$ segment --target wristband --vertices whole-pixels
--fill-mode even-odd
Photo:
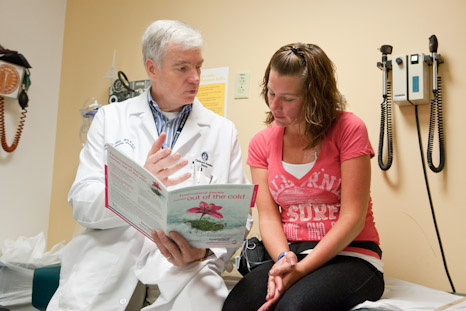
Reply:
[[[278,257],[277,262],[283,257],[286,255],[286,252],[282,252]]]
[[[206,248],[205,251],[204,258],[203,256],[200,260],[199,258],[199,261],[203,261],[209,256],[210,252],[210,248]]]

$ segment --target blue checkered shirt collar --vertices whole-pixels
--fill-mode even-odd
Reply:
[[[174,144],[173,138],[177,139],[176,131],[178,130],[182,119],[188,116],[192,109],[192,103],[184,106],[178,113],[175,119],[169,120],[160,109],[157,103],[153,99],[150,90],[147,92],[148,96],[148,100],[154,119],[156,125],[157,131],[159,135],[163,132],[167,133],[167,137],[163,147],[164,148],[170,147],[171,149]]]

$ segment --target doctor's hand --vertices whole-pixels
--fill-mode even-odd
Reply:
[[[181,159],[181,155],[178,153],[172,153],[170,148],[163,149],[161,148],[166,138],[166,133],[162,133],[154,143],[151,148],[147,156],[144,166],[150,172],[166,186],[170,186],[178,184],[188,179],[191,175],[191,173],[186,173],[176,177],[177,178],[168,178],[173,174],[188,164],[187,159]]]
[[[204,257],[205,253],[205,249],[201,248],[192,248],[188,243],[181,235],[174,231],[169,232],[170,238],[167,237],[163,231],[153,231],[151,234],[158,248],[163,256],[171,263],[176,266],[182,266],[192,262],[197,261]]]

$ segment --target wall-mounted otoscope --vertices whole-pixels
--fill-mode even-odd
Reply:
[[[392,127],[391,108],[391,84],[388,80],[388,73],[392,67],[391,60],[387,60],[387,55],[392,54],[393,47],[389,45],[382,45],[380,49],[379,49],[382,54],[382,61],[377,63],[377,66],[381,69],[383,73],[383,100],[381,104],[381,117],[379,141],[378,157],[378,161],[379,167],[383,170],[387,170],[391,167],[393,159]],[[384,163],[383,158],[383,150],[384,148],[385,132],[387,137],[387,161],[388,162]]]
[[[429,50],[431,54],[431,59],[427,59],[427,61],[432,61],[433,67],[433,90],[434,94],[437,89],[437,82],[436,84],[437,76],[437,69],[438,63],[437,65],[438,60],[437,59],[438,41],[435,35],[433,35],[429,37]]]
[[[444,62],[440,54],[437,54],[438,44],[437,36],[433,35],[429,39],[429,50],[431,54],[430,56],[425,56],[424,59],[427,64],[432,64],[433,69],[432,82],[433,99],[431,101],[431,109],[429,127],[427,154],[427,162],[430,169],[434,172],[439,172],[443,170],[445,162],[444,151],[443,121],[441,84],[441,78],[438,74],[438,65]],[[437,124],[439,148],[439,166],[434,166],[432,159],[432,154],[434,139],[434,132]]]
[[[382,170],[388,170],[392,163],[392,142],[391,111],[390,98],[400,106],[414,106],[419,145],[422,162],[422,166],[432,215],[446,274],[454,294],[456,291],[449,273],[437,223],[431,196],[422,144],[420,125],[418,114],[418,105],[430,103],[430,116],[427,155],[428,166],[432,171],[437,173],[443,170],[445,162],[444,147],[442,105],[441,78],[438,74],[438,65],[443,63],[443,58],[437,53],[438,43],[436,36],[429,36],[429,46],[430,56],[420,53],[392,56],[393,62],[386,58],[392,51],[392,47],[384,44],[380,49],[382,56],[382,62],[377,62],[377,67],[383,71],[383,101],[381,105],[381,120],[379,150],[379,165]],[[434,166],[432,159],[432,152],[436,126],[439,145],[439,166]],[[383,163],[383,148],[385,132],[387,133],[388,151],[387,163]],[[429,68],[432,64],[432,88],[433,98],[430,100],[429,83]],[[391,84],[388,80],[388,74],[391,69]]]
[[[430,56],[419,53],[393,56],[394,61],[388,60],[387,56],[391,54],[393,49],[391,45],[383,45],[380,49],[382,56],[382,61],[376,64],[383,71],[383,101],[381,105],[381,119],[378,154],[379,167],[383,170],[387,170],[391,167],[393,159],[391,97],[395,103],[401,106],[416,106],[422,104],[431,104],[428,145],[427,150],[427,160],[429,168],[434,172],[440,172],[444,167],[445,162],[444,151],[441,81],[441,77],[438,74],[438,65],[444,61],[441,55],[437,53],[438,45],[438,40],[434,34],[429,39],[429,46]],[[432,153],[436,127],[439,146],[439,166],[434,166],[432,158]],[[430,101],[429,84],[429,72],[428,68],[432,64],[432,89],[433,97]],[[385,140],[387,143],[387,162],[384,164],[384,146]],[[388,80],[389,73],[391,70],[391,84]]]

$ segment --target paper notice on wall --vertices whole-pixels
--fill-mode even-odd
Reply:
[[[228,71],[229,67],[220,67],[222,68],[202,69],[200,85],[197,97],[202,104],[207,108],[222,116],[226,117],[227,111],[227,99]]]

